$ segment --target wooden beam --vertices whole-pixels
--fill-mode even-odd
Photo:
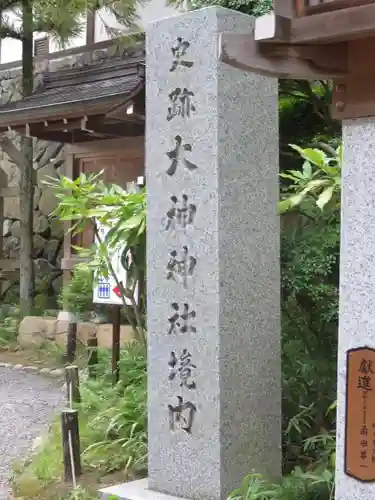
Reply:
[[[222,62],[242,70],[255,72],[260,74],[284,78],[309,79],[322,79],[341,78],[347,75],[347,44],[342,44],[318,47],[312,46],[289,46],[280,44],[276,45],[262,44],[254,41],[252,34],[242,35],[227,33],[221,33],[219,44],[219,57]]]
[[[278,42],[276,41],[285,42],[290,40],[291,30],[291,26],[292,20],[289,18],[276,15],[274,13],[270,13],[263,16],[258,17],[255,21],[254,38],[257,41],[267,41]]]
[[[36,123],[30,125],[30,132],[32,136],[39,133],[66,132],[76,130],[92,129],[94,127],[98,124],[103,122],[104,116],[99,115],[92,118],[85,119],[84,117],[69,119]],[[84,120],[84,128],[82,128],[83,124]]]
[[[295,0],[273,0],[274,7],[274,11],[276,15],[282,16],[287,18],[291,18],[295,16],[296,12],[295,6]]]
[[[348,78],[343,81],[337,81],[334,86],[332,100],[331,114],[333,118],[339,120],[375,116],[375,75],[366,78],[354,77]]]
[[[314,5],[305,6],[304,8],[303,15],[313,15],[325,12],[334,11],[356,7],[372,4],[374,0],[335,0],[333,1],[325,2]]]
[[[290,41],[294,44],[321,44],[334,43],[372,36],[375,36],[375,3],[347,9],[337,10],[309,16],[303,16],[293,19],[291,27],[291,34]]]
[[[22,127],[25,129],[26,120],[31,127],[34,124],[49,120],[54,121],[58,119],[68,119],[86,116],[100,115],[112,108],[124,102],[124,95],[119,94],[115,96],[111,96],[107,98],[80,101],[72,103],[65,103],[52,106],[43,106],[28,110],[28,118],[25,120],[25,110],[21,109],[10,112],[6,112],[0,113],[0,133],[6,132],[17,127]],[[141,83],[138,89],[134,90],[135,95],[141,88]]]
[[[19,188],[17,187],[7,187],[3,188],[0,188],[0,198],[4,198],[17,197],[19,196]]]

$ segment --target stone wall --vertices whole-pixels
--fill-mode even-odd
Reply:
[[[36,305],[40,308],[55,308],[57,304],[56,300],[62,284],[62,274],[60,265],[63,254],[63,226],[60,221],[49,216],[58,202],[52,190],[43,184],[46,177],[58,175],[64,173],[64,148],[61,144],[35,140],[34,158],[35,180],[34,213],[34,256],[37,294]],[[36,65],[36,86],[40,85],[45,71],[55,71],[68,68],[92,65],[110,59],[124,59],[130,56],[137,56],[144,53],[143,43],[138,43],[130,48],[123,47],[116,43],[98,44],[94,50],[77,53],[77,49],[58,54],[52,55],[50,60],[39,61]],[[4,198],[3,253],[3,258],[19,259],[20,246],[20,207],[18,197]],[[2,70],[0,65],[0,104],[4,104],[10,101],[20,98],[19,90],[21,71],[19,67]],[[18,283],[19,275],[17,271],[0,274],[0,304],[18,302]],[[19,187],[20,172],[18,168],[6,154],[0,150],[0,167],[7,174],[9,187]],[[15,143],[19,143],[18,136],[13,136]]]
[[[57,204],[57,200],[51,188],[46,187],[43,182],[49,176],[56,176],[63,172],[63,145],[54,143],[47,143],[43,141],[35,141],[34,167],[35,171],[34,220],[34,236],[33,236],[37,298],[36,305],[40,307],[56,308],[56,297],[59,292],[61,284],[61,275],[60,264],[63,253],[63,225],[59,220],[50,216]],[[20,241],[20,206],[18,197],[4,198],[3,252],[3,258],[19,259]],[[1,303],[11,303],[17,300],[18,292],[18,271],[6,274],[2,286],[2,292],[0,297]],[[18,187],[20,174],[18,168],[5,153],[0,152],[0,166],[6,173],[8,177],[8,187]]]

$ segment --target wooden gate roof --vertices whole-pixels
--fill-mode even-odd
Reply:
[[[46,72],[43,76],[42,82],[31,96],[0,106],[0,133],[12,130],[41,139],[69,143],[136,135],[142,135],[144,130],[144,54],[124,59],[106,60],[98,63],[52,72]]]

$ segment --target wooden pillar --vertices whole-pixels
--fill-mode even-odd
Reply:
[[[0,169],[0,262],[3,258],[3,242],[4,220],[4,198],[2,195],[2,189],[5,189],[7,185],[7,176],[4,171]],[[0,292],[2,295],[3,291],[3,285],[1,280],[0,282]],[[1,273],[1,269],[0,267],[0,271]]]
[[[0,169],[0,230],[0,260],[3,256],[3,236],[4,214],[4,198],[2,194],[2,190],[6,188],[7,184],[7,176],[4,171]]]

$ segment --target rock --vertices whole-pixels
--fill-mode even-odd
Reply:
[[[98,346],[105,348],[111,348],[112,344],[112,324],[101,324],[97,325],[97,329],[96,336],[98,340]],[[120,339],[122,344],[132,342],[134,339],[134,335],[133,331],[131,327],[127,325],[121,325],[120,335]]]
[[[50,182],[50,177],[56,178],[57,176],[55,167],[53,163],[49,162],[44,166],[43,167],[38,169],[37,172],[37,183],[40,187],[41,185],[41,189],[43,192],[47,188],[44,182]]]
[[[39,370],[39,368],[35,366],[31,366],[31,365],[29,366],[24,366],[24,370],[30,372],[38,372]]]
[[[48,368],[43,368],[39,370],[39,373],[42,374],[50,374],[52,370]]]
[[[17,364],[12,367],[17,370],[22,370],[24,367],[25,366],[21,364]]]
[[[57,207],[58,203],[58,199],[56,198],[54,189],[50,188],[46,188],[42,193],[39,202],[39,209],[42,214],[46,216],[49,216],[54,210]]]
[[[17,167],[6,154],[3,154],[1,160],[1,166],[3,170],[4,170],[8,177],[8,187],[18,187],[19,185],[20,176],[20,172],[18,168]]]
[[[35,273],[41,275],[50,275],[55,269],[46,259],[42,258],[34,260],[35,269]]]
[[[34,163],[36,164],[36,168],[38,171],[51,164],[53,165],[58,158],[63,148],[63,145],[59,143],[40,141],[38,141],[39,150],[37,154],[34,159]]]
[[[12,286],[12,282],[8,280],[3,280],[5,281],[1,281],[1,296],[5,296],[11,287]]]
[[[10,235],[11,233],[12,220],[6,219],[3,223],[3,236],[5,237]]]
[[[61,271],[57,271],[46,259],[39,258],[34,261],[35,271],[35,286],[37,294],[42,294],[41,299],[45,299],[43,304],[39,304],[39,306],[46,307],[50,307],[46,302],[47,296],[46,292],[48,291],[52,282],[58,273],[59,275]]]
[[[56,259],[61,243],[59,240],[54,239],[50,239],[46,244],[45,246],[44,253],[45,258],[51,263],[55,263]]]
[[[20,207],[19,198],[17,197],[6,197],[4,200],[4,218],[13,219],[20,219]]]
[[[49,220],[51,231],[51,236],[52,238],[61,240],[64,236],[64,226],[62,222],[58,219],[55,217],[51,217]]]
[[[1,368],[8,368],[12,366],[10,363],[1,362],[0,365]]]
[[[10,231],[12,236],[14,236],[18,238],[20,238],[21,234],[21,225],[19,220],[17,220],[13,222],[11,226],[11,231]]]
[[[45,251],[46,245],[48,245],[48,241],[38,234],[34,234],[33,239],[33,257],[34,259],[42,256],[43,255]]]
[[[20,242],[19,238],[12,236],[10,236],[3,239],[3,254],[5,258],[16,259],[20,258],[19,257],[20,247]]]
[[[65,370],[62,368],[58,368],[60,369],[55,369],[50,372],[51,376],[58,377],[63,377],[65,374]]]
[[[86,343],[89,337],[90,338],[96,336],[98,328],[98,325],[88,322],[81,322],[83,323],[78,323],[77,328],[77,337],[82,341]]]
[[[56,295],[59,295],[63,285],[63,276],[61,275],[55,279],[53,280],[52,285],[54,291]]]
[[[108,315],[103,314],[99,312],[93,311],[89,311],[88,313],[88,317],[89,321],[95,324],[103,324],[108,323],[109,320]]]
[[[49,228],[49,223],[47,218],[44,214],[37,212],[34,214],[33,229],[34,233],[41,234],[43,234],[47,232]]]
[[[36,317],[30,316],[24,318],[21,322],[19,328],[18,340],[21,346],[22,347],[35,346],[39,346],[47,339],[55,337],[56,325],[56,319],[52,318]]]

